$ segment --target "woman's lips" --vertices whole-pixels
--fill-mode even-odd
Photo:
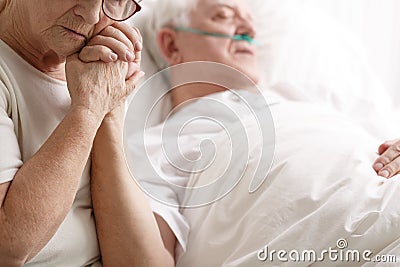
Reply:
[[[84,39],[86,42],[87,38],[84,34],[80,33],[68,28],[64,27],[63,27],[70,35],[77,39]]]

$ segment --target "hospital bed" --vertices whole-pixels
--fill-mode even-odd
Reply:
[[[371,255],[399,255],[400,221],[400,210],[396,202],[399,189],[398,178],[386,181],[376,176],[371,166],[375,155],[370,151],[376,151],[382,141],[400,136],[399,124],[389,120],[385,114],[395,114],[396,110],[389,95],[376,76],[366,57],[362,46],[346,28],[315,9],[284,4],[279,1],[251,1],[256,13],[259,35],[263,90],[269,90],[298,109],[294,112],[283,112],[278,115],[280,121],[295,120],[293,124],[277,133],[277,138],[281,138],[278,150],[267,179],[256,192],[249,192],[250,175],[245,176],[224,198],[209,205],[181,209],[191,226],[186,253],[179,251],[177,266],[309,266],[359,266],[363,264],[374,266],[379,263],[365,260],[327,259],[322,262],[319,258],[270,262],[265,258],[266,248],[277,251],[298,252],[313,250],[320,256],[321,251],[332,249],[339,253],[354,249],[361,253],[371,250]],[[144,3],[143,13],[131,22],[140,28],[145,39],[142,66],[148,78],[159,71],[163,64],[154,56],[155,42],[146,41],[147,9],[152,8],[152,0]],[[148,118],[149,108],[154,101],[153,92],[149,92],[135,104],[143,105],[143,114],[149,126],[162,122],[172,107],[168,98],[163,99]],[[223,167],[218,168],[219,161],[215,161],[217,168],[211,173],[206,171],[192,175],[191,184],[211,182],[214,176],[224,171]],[[318,127],[309,127],[298,140],[293,134],[307,122],[300,120],[304,114],[314,119]],[[323,122],[323,114],[333,111],[343,114],[343,120],[337,119],[336,124]],[[160,78],[152,90],[167,90],[168,84]],[[348,123],[345,117],[350,117],[353,122],[360,125],[364,132]],[[335,147],[343,147],[343,142],[349,142],[347,151],[335,151]],[[325,148],[318,147],[318,140],[324,140],[331,145]],[[241,154],[236,154],[233,150],[231,160],[240,161]],[[306,108],[307,104],[320,108],[314,111]],[[129,109],[127,121],[134,124],[136,118],[130,118]],[[228,145],[221,141],[221,150]],[[250,166],[245,172],[250,172],[254,166]],[[294,156],[302,160],[291,160]],[[288,138],[282,141],[282,135]]]

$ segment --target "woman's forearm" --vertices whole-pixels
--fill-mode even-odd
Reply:
[[[86,164],[100,120],[92,116],[85,110],[74,109],[68,114],[36,154],[24,164],[17,173],[8,189],[0,190],[7,193],[0,198],[3,199],[0,211],[0,261],[8,266],[17,265],[23,263],[36,255],[53,236],[71,208],[79,182]],[[3,183],[3,187],[8,185]]]

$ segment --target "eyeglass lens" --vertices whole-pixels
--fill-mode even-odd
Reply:
[[[103,3],[103,10],[106,16],[107,16],[112,19],[117,21],[121,21],[127,19],[140,10],[140,6],[134,1],[132,0],[104,0]]]

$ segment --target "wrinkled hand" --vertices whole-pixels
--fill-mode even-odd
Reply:
[[[82,108],[96,115],[98,119],[103,120],[108,113],[117,107],[122,105],[128,95],[132,92],[139,81],[144,75],[140,70],[138,65],[134,64],[132,69],[130,70],[127,62],[119,61],[111,62],[107,63],[100,61],[86,63],[81,61],[76,54],[67,58],[66,71],[67,83],[71,98],[71,108],[77,107]],[[127,79],[128,71],[132,71],[133,74]]]
[[[127,80],[134,72],[134,70],[140,68],[142,45],[142,38],[138,29],[121,22],[115,22],[115,23],[106,27],[98,34],[93,37],[81,51],[79,54],[79,59],[84,62],[89,63],[89,62],[102,61],[107,63],[114,62],[118,60],[128,62],[128,70],[126,78]]]
[[[126,24],[117,22],[106,27],[91,39],[85,47],[81,50],[79,54],[73,55],[67,58],[66,71],[68,88],[70,92],[72,104],[72,108],[77,107],[86,109],[94,113],[102,119],[117,107],[121,106],[124,102],[127,96],[132,92],[136,85],[144,75],[140,70],[142,43],[142,37],[137,29]]]
[[[393,140],[387,141],[380,146],[378,150],[379,155],[380,155],[373,165],[374,170],[381,176],[386,178],[390,178],[395,175],[400,173],[400,139]]]

